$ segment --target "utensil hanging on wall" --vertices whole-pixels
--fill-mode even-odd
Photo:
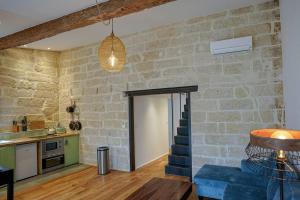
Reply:
[[[76,105],[75,100],[74,102],[71,98],[71,106],[68,106],[66,109],[67,112],[70,113],[74,113],[75,109],[76,109]]]
[[[76,125],[75,121],[71,120],[73,121],[70,121],[69,126],[70,129],[74,131],[76,130]]]
[[[69,113],[73,113],[75,108],[73,107],[75,106],[68,106],[66,109],[67,112]]]
[[[75,121],[75,129],[79,131],[80,130],[82,129],[82,125],[80,121],[79,120],[79,115],[77,121]]]
[[[77,117],[77,120],[75,122],[75,129],[79,131],[80,130],[82,129],[82,125],[80,121],[80,110],[78,106],[76,106],[74,111],[74,115],[78,116]]]
[[[80,112],[80,110],[78,106],[75,106],[74,110],[74,114],[77,116],[79,116]]]

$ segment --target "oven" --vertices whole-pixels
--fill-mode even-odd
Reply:
[[[64,167],[65,162],[64,153],[64,138],[58,138],[56,139],[51,139],[43,141],[42,142],[42,172],[44,173],[58,169]]]

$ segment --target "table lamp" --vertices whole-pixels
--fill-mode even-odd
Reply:
[[[284,181],[291,180],[298,176],[298,172],[300,164],[300,131],[284,129],[261,129],[251,131],[250,136],[250,142],[246,149],[246,153],[251,161],[257,164],[270,170],[278,172],[275,177],[273,172],[271,178],[279,180],[280,192],[280,199],[284,200]]]

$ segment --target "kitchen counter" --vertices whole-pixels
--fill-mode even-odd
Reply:
[[[72,132],[68,132],[63,134],[47,135],[31,136],[30,136],[13,139],[4,140],[0,140],[0,147],[3,147],[13,145],[21,144],[32,143],[41,141],[56,138],[67,137],[77,135],[79,135],[79,133]]]

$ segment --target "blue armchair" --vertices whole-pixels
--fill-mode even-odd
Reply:
[[[196,192],[199,197],[207,197],[216,199],[229,200],[275,200],[279,199],[279,184],[277,180],[272,179],[268,178],[272,175],[273,171],[256,165],[257,166],[253,171],[253,163],[248,160],[241,160],[241,168],[235,167],[231,167],[211,165],[204,165],[197,173],[194,178],[194,182],[196,186]],[[285,200],[300,200],[300,182],[285,182]]]

